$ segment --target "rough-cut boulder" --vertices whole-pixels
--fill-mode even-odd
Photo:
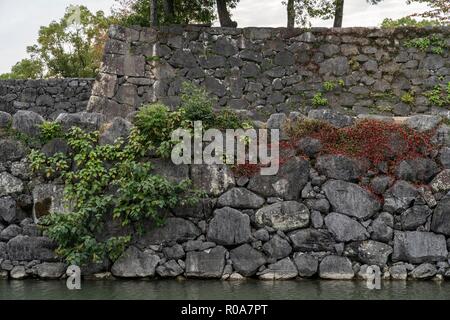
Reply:
[[[48,142],[41,148],[41,152],[48,157],[52,157],[57,153],[61,153],[67,156],[70,151],[70,148],[66,140],[65,140],[61,138],[54,138]]]
[[[191,168],[192,171],[191,174],[193,185],[211,195],[217,196],[235,185],[235,180],[233,174],[228,166],[224,165],[193,165]]]
[[[294,250],[299,251],[333,251],[335,243],[332,236],[329,232],[325,230],[321,230],[313,229],[309,228],[309,229],[298,230],[290,233],[289,236],[292,242]]]
[[[422,132],[431,130],[437,127],[440,122],[441,122],[441,118],[439,116],[427,115],[416,115],[409,117],[405,122],[407,126],[411,128],[419,131]]]
[[[343,155],[326,155],[320,156],[317,160],[316,169],[322,174],[331,179],[341,180],[348,181],[355,181],[364,174],[367,168],[362,162],[355,159],[350,158]]]
[[[214,248],[199,252],[188,252],[186,259],[186,276],[190,277],[201,278],[221,278],[225,264],[225,257],[226,249],[223,247],[219,246]]]
[[[426,158],[415,158],[402,161],[397,167],[396,174],[399,179],[408,181],[417,182],[429,182],[439,171],[437,164],[433,160]]]
[[[0,128],[7,128],[12,122],[12,116],[6,112],[0,111]]]
[[[66,269],[66,264],[58,262],[53,263],[45,262],[44,262],[33,267],[33,273],[35,273],[39,278],[46,279],[59,279],[65,273]]]
[[[431,278],[436,275],[437,271],[436,267],[432,264],[430,263],[423,263],[415,268],[411,271],[410,276],[414,279],[420,279],[422,280]]]
[[[321,262],[319,266],[319,276],[324,279],[342,280],[346,280],[354,278],[354,273],[351,262],[348,258],[339,256],[330,255],[325,257]]]
[[[212,215],[215,202],[213,199],[205,198],[207,199],[200,199],[196,204],[192,205],[186,205],[171,209],[175,216],[184,218],[188,217],[200,219],[208,219]]]
[[[248,244],[244,244],[230,251],[230,257],[232,261],[234,269],[239,273],[244,276],[251,276],[255,274],[259,267],[266,263],[266,259],[263,254],[259,251],[253,248]]]
[[[262,248],[265,254],[270,258],[276,260],[284,258],[288,256],[292,252],[292,248],[287,240],[284,239],[277,235],[274,235],[271,240],[265,243]]]
[[[0,197],[7,196],[15,193],[19,193],[23,191],[24,186],[22,181],[19,179],[6,172],[1,172],[0,175]]]
[[[16,218],[16,201],[11,197],[3,197],[5,198],[0,198],[0,221],[3,221],[7,223],[13,223]]]
[[[117,139],[121,138],[125,140],[128,136],[132,128],[132,124],[128,121],[120,117],[116,117],[109,123],[102,127],[102,131],[98,142],[102,145],[113,144]]]
[[[11,224],[0,232],[0,240],[3,241],[8,241],[13,238],[21,234],[22,230],[22,228],[21,227],[17,225]]]
[[[106,118],[103,114],[97,113],[85,112],[76,113],[72,114],[64,113],[61,114],[57,117],[56,122],[61,124],[61,126],[65,131],[69,130],[73,127],[79,127],[85,130],[90,131],[95,131],[100,129],[101,125],[106,122]]]
[[[150,251],[142,251],[136,247],[132,246],[125,251],[113,265],[111,269],[112,274],[117,277],[129,278],[146,277],[154,277],[156,268],[160,260],[159,256]]]
[[[13,279],[18,280],[27,278],[28,274],[27,276],[26,270],[24,266],[14,266],[10,272],[10,277]]]
[[[322,110],[312,110],[308,113],[308,117],[314,119],[326,121],[339,128],[350,126],[354,123],[354,119],[352,117],[330,110],[324,109],[320,109]]]
[[[175,165],[172,161],[168,161],[162,158],[158,158],[156,159],[152,159],[152,172],[153,172],[164,177],[171,182],[175,183],[179,183],[185,180],[189,179],[189,167],[186,165]]]
[[[447,170],[444,170],[435,177],[432,181],[430,185],[434,192],[446,192],[450,191],[450,169],[445,169]]]
[[[49,214],[54,213],[65,213],[68,211],[66,206],[67,204],[64,198],[64,185],[44,184],[40,184],[35,186],[32,193],[33,197],[33,217],[36,222],[42,217]]]
[[[165,263],[161,265],[159,265],[156,269],[156,273],[161,277],[177,277],[177,276],[182,274],[183,270],[179,264],[174,260],[170,260]]]
[[[54,250],[57,246],[47,238],[43,237],[32,237],[19,235],[7,242],[7,249],[8,255],[10,260],[23,261],[30,261],[35,260],[50,261],[55,260]]]
[[[396,231],[394,234],[394,249],[392,259],[394,261],[406,261],[412,263],[417,263],[441,261],[446,259],[448,254],[445,237],[443,235],[439,235],[429,232],[421,232],[417,231],[407,232]]]
[[[394,221],[394,217],[389,213],[385,212],[381,212],[373,221],[370,227],[371,229],[371,238],[378,241],[384,242],[388,242],[392,240],[394,232],[393,229]]]
[[[248,209],[246,208],[254,209],[258,209],[264,204],[265,200],[261,197],[250,191],[245,188],[233,188],[223,194],[219,197],[217,202],[218,206],[225,207],[229,207],[241,209]]]
[[[250,224],[250,219],[248,215],[244,214],[237,210],[227,207],[215,210],[214,214],[214,218],[210,221],[207,236],[208,240],[212,241],[218,244],[227,245],[235,245],[243,243],[247,241],[251,235]]]
[[[385,200],[383,209],[388,212],[393,213],[399,212],[404,210],[408,208],[418,195],[418,191],[414,186],[409,183],[405,181],[398,181],[385,193],[384,198]]]
[[[259,274],[259,278],[265,280],[286,280],[294,278],[299,274],[296,267],[292,260],[288,257],[273,264],[268,265],[268,268]]]
[[[255,219],[258,224],[264,226],[268,226],[281,231],[290,231],[308,226],[309,222],[309,209],[304,205],[295,201],[286,201],[284,202],[279,202],[262,208],[256,212]]]
[[[372,265],[384,266],[387,264],[389,257],[393,251],[392,247],[384,243],[379,242],[371,240],[363,241],[351,243],[345,247],[345,254],[349,257],[353,258],[365,264]]]
[[[426,223],[428,218],[432,213],[428,206],[424,205],[415,205],[402,213],[400,218],[401,220],[402,230],[409,230],[414,231],[418,227]]]
[[[310,166],[307,160],[296,157],[280,166],[278,173],[275,175],[259,175],[251,178],[247,188],[252,191],[265,197],[280,197],[286,200],[294,200],[298,199],[301,191],[308,181]]]
[[[197,237],[201,234],[201,230],[195,225],[191,222],[187,220],[180,218],[168,218],[165,223],[162,227],[155,227],[145,233],[139,241],[145,245],[159,244],[169,242],[182,242],[193,239]]]
[[[322,187],[334,211],[361,219],[367,219],[380,209],[380,204],[374,196],[364,189],[355,184],[343,181],[335,180],[330,180]]]
[[[318,266],[318,259],[310,254],[302,253],[296,253],[294,256],[294,261],[296,266],[298,270],[298,275],[301,277],[310,277],[314,276],[317,272]]]
[[[21,142],[16,140],[10,139],[0,139],[0,162],[14,161],[23,158],[25,155],[25,150]]]
[[[445,235],[450,236],[450,194],[447,194],[439,203],[435,209],[433,214],[431,226],[431,230],[437,233],[441,233]]]
[[[363,240],[367,239],[369,235],[365,227],[358,222],[347,216],[342,214],[336,213],[331,213],[326,216],[324,220],[328,230],[332,233],[336,240],[340,242],[346,242],[350,241]]]
[[[404,263],[397,263],[395,264],[389,268],[389,272],[391,275],[391,279],[396,280],[406,280],[408,275],[407,273],[407,269]]]
[[[29,111],[20,110],[13,116],[12,127],[14,130],[32,137],[36,137],[40,135],[40,125],[44,122],[44,118],[35,112]]]

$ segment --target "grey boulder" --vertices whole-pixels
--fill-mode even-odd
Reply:
[[[259,208],[264,204],[265,200],[261,197],[250,191],[245,188],[232,188],[223,194],[219,197],[217,202],[218,206],[223,207],[230,207],[240,209],[255,209]]]
[[[345,215],[337,213],[331,213],[326,216],[324,220],[328,230],[332,233],[336,240],[340,242],[346,242],[350,241],[363,240],[367,239],[369,235],[365,227],[355,220]]]
[[[248,244],[244,244],[230,251],[230,256],[234,269],[239,273],[244,276],[251,276],[255,274],[259,267],[266,263],[266,259],[263,254],[259,251],[253,248]]]
[[[305,205],[295,201],[286,201],[282,202],[278,202],[262,208],[256,212],[255,219],[258,224],[262,226],[268,226],[281,231],[290,231],[301,228],[307,227],[309,224],[309,219],[310,215],[308,209]]]
[[[354,273],[351,262],[348,258],[339,256],[330,255],[325,257],[321,262],[319,266],[319,276],[324,279],[341,280],[348,280],[354,278]]]
[[[250,220],[248,215],[244,214],[237,210],[227,207],[215,210],[214,217],[209,224],[207,235],[208,240],[223,245],[235,245],[247,242],[251,235]]]
[[[430,232],[409,231],[403,232],[397,230],[394,234],[394,249],[392,257],[392,261],[406,261],[412,263],[417,263],[441,261],[445,260],[448,254],[446,241],[444,236],[435,234]]]
[[[317,258],[310,254],[304,253],[296,253],[294,256],[294,262],[296,266],[298,271],[298,275],[301,277],[310,277],[314,276],[317,272],[318,267],[319,263]]]
[[[117,277],[129,278],[152,277],[155,275],[155,271],[160,259],[158,255],[154,254],[150,251],[142,251],[136,247],[132,246],[125,251],[113,265],[111,269],[112,274]]]
[[[40,134],[40,125],[44,123],[44,118],[38,114],[34,112],[30,111],[19,110],[13,117],[12,126],[13,129],[19,132],[27,135],[33,137],[38,137]]]
[[[196,252],[192,251],[187,253],[186,260],[186,276],[190,277],[199,278],[221,278],[225,264],[225,260],[226,248],[219,246],[200,252]]]

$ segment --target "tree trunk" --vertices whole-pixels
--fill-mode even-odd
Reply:
[[[152,27],[156,27],[159,25],[158,16],[158,7],[157,9],[158,4],[158,0],[150,0],[150,26]]]
[[[288,0],[287,9],[287,28],[294,28],[295,26],[295,13],[294,0]]]
[[[175,23],[175,13],[174,0],[164,0],[163,5],[164,3],[164,11],[166,16],[166,20],[170,23]]]
[[[217,8],[221,27],[231,27],[235,28],[237,27],[237,23],[236,22],[231,20],[231,17],[227,7],[227,0],[217,0]]]
[[[336,0],[335,16],[334,21],[334,27],[338,27],[340,28],[342,27],[343,17],[344,4],[344,0]]]

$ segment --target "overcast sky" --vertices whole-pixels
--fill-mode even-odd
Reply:
[[[0,0],[0,73],[9,72],[12,65],[26,57],[26,46],[34,44],[37,38],[38,30],[41,25],[47,25],[53,20],[58,20],[64,13],[67,6],[71,4],[82,4],[88,7],[91,11],[102,10],[109,13],[111,6],[116,2],[112,0]],[[405,5],[406,0],[385,0],[381,4],[374,6],[369,5],[363,0],[345,0],[343,26],[378,26],[384,18],[399,18],[415,12],[425,11],[426,6],[419,4]],[[234,19],[239,23],[239,27],[260,26],[281,27],[286,25],[286,18],[285,7],[281,4],[283,0],[242,0],[235,11],[233,11]],[[313,26],[332,26],[332,21],[319,21],[314,21]]]

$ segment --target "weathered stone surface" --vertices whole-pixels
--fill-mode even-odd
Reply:
[[[430,185],[434,192],[446,192],[450,191],[450,169],[446,169],[439,173],[432,181]]]
[[[66,264],[57,262],[53,263],[44,262],[33,267],[33,271],[39,278],[46,279],[59,279],[65,273],[66,269]]]
[[[408,209],[401,214],[401,220],[402,230],[416,230],[416,228],[426,223],[427,219],[432,213],[428,207],[424,205],[417,205]]]
[[[306,155],[311,158],[316,156],[322,149],[322,144],[320,140],[309,137],[305,137],[300,140],[298,146],[301,151]]]
[[[90,131],[94,131],[99,130],[102,124],[106,122],[106,117],[102,114],[96,113],[80,112],[72,114],[63,113],[58,116],[55,121],[61,124],[61,126],[65,131],[69,130],[73,127],[79,127],[85,130]]]
[[[347,73],[349,69],[348,59],[345,57],[334,57],[336,58],[332,58],[325,60],[320,66],[319,74],[332,74],[337,76],[341,76]]]
[[[0,221],[2,220],[7,223],[13,223],[16,218],[16,202],[13,198],[9,197],[3,197],[5,198],[0,198]]]
[[[274,235],[271,240],[265,243],[262,248],[263,252],[271,259],[277,260],[280,259],[287,257],[292,252],[292,248],[287,240],[286,240],[282,238],[277,235]]]
[[[224,245],[235,245],[243,243],[247,241],[251,235],[250,224],[250,219],[248,215],[244,214],[237,210],[227,207],[215,210],[214,214],[214,218],[210,221],[207,236],[208,240]]]
[[[383,210],[393,213],[402,211],[408,208],[414,200],[418,194],[417,190],[414,186],[409,183],[405,181],[397,181],[384,195],[384,205]]]
[[[10,272],[10,276],[11,278],[16,280],[23,279],[27,277],[27,274],[24,266],[14,266],[12,270]]]
[[[48,157],[52,157],[57,153],[61,153],[67,156],[70,150],[69,146],[66,140],[59,138],[55,138],[46,143],[42,148],[41,151],[43,153]]]
[[[248,190],[244,188],[232,188],[223,194],[219,197],[217,202],[218,206],[226,207],[226,206],[234,208],[243,209],[249,209],[247,208],[255,209],[259,208],[264,204],[265,200],[261,197]]]
[[[0,139],[0,162],[13,161],[18,160],[23,157],[25,156],[25,150],[21,142],[11,139]]]
[[[54,243],[47,238],[43,237],[32,237],[19,235],[7,242],[7,249],[8,255],[11,260],[24,261],[40,260],[45,261],[51,261],[55,259],[55,255],[53,251],[56,247]]]
[[[352,183],[336,180],[330,180],[322,187],[334,211],[361,219],[367,219],[380,209],[380,203],[369,192],[357,185]]]
[[[342,242],[354,241],[367,239],[369,235],[366,229],[358,222],[345,215],[337,213],[331,213],[326,216],[324,220],[328,230],[331,232],[337,241]]]
[[[154,277],[156,268],[160,260],[159,256],[151,252],[146,250],[142,251],[136,247],[132,246],[125,251],[113,265],[111,269],[112,274],[117,277],[127,278],[148,277]]]
[[[33,217],[36,222],[42,217],[49,214],[54,213],[67,213],[68,209],[67,204],[64,198],[64,185],[44,184],[40,184],[35,186],[32,193],[33,197]]]
[[[392,247],[384,243],[379,242],[371,240],[366,241],[354,242],[346,246],[345,250],[345,254],[349,257],[358,261],[365,264],[372,265],[377,265],[381,267],[386,265],[388,261],[389,257],[393,251]]]
[[[30,111],[26,111],[20,110],[13,116],[12,127],[15,130],[21,133],[34,137],[38,136],[40,134],[40,130],[39,126],[44,122],[44,118],[38,114],[34,112]]]
[[[167,218],[165,224],[161,227],[155,227],[149,228],[139,241],[144,244],[148,245],[165,243],[174,242],[182,242],[193,239],[197,237],[201,234],[201,230],[195,225],[191,222],[187,220],[180,218]]]
[[[0,111],[0,128],[7,128],[10,124],[11,126],[12,120],[12,116],[6,112]]]
[[[391,276],[391,279],[396,280],[406,280],[408,275],[407,273],[407,269],[404,263],[397,263],[390,267],[389,272]]]
[[[219,246],[212,249],[200,252],[188,252],[186,259],[186,276],[190,277],[201,278],[221,278],[225,264],[225,257],[226,249],[223,247]]]
[[[171,247],[167,247],[163,248],[163,252],[166,258],[171,259],[177,260],[185,257],[185,253],[182,246],[179,244],[175,244],[175,245]]]
[[[393,229],[394,222],[394,218],[391,214],[386,212],[381,212],[378,216],[371,224],[371,239],[383,242],[388,242],[392,240],[394,232]]]
[[[290,233],[289,236],[292,242],[294,250],[299,251],[307,251],[305,252],[314,251],[334,251],[334,241],[332,235],[328,231],[324,230],[318,230],[309,228],[309,229],[298,230]]]
[[[314,119],[326,121],[335,126],[339,128],[350,126],[354,123],[354,121],[352,117],[333,111],[325,109],[321,110],[312,110],[308,113],[308,117]]]
[[[262,208],[256,212],[255,219],[258,224],[264,226],[269,226],[277,230],[286,231],[291,231],[299,228],[303,228],[309,226],[309,209],[304,205],[295,201],[285,201],[283,202],[279,202]]]
[[[431,130],[437,127],[441,120],[442,119],[438,116],[426,115],[415,115],[408,118],[407,118],[405,122],[407,126],[411,128],[419,131],[422,132]]]
[[[281,166],[277,174],[271,176],[267,175],[265,176],[259,175],[251,178],[247,188],[256,193],[265,197],[280,197],[286,200],[294,200],[298,199],[301,191],[306,184],[308,180],[310,166],[307,160],[296,157]]]
[[[450,236],[450,195],[448,194],[443,198],[441,199],[435,209],[433,214],[431,226],[431,230],[437,233],[440,233],[445,235]]]
[[[437,271],[436,267],[433,264],[429,263],[423,263],[415,268],[411,271],[410,276],[414,279],[422,279],[422,280],[431,278],[436,275]]]
[[[117,139],[121,138],[125,140],[128,136],[131,130],[132,124],[128,121],[119,117],[115,117],[112,122],[103,127],[99,140],[100,145],[113,144]]]
[[[365,173],[364,165],[360,162],[354,159],[341,155],[326,155],[318,158],[317,160],[316,167],[319,172],[320,173],[331,179],[341,180],[348,181],[355,181]]]
[[[392,261],[405,261],[413,263],[432,262],[445,260],[448,254],[445,238],[443,235],[438,235],[429,232],[409,231],[405,232],[395,231],[394,236],[394,249],[392,257]]]
[[[23,182],[19,179],[6,172],[1,172],[0,175],[0,197],[7,196],[13,194],[22,192],[24,188]]]
[[[415,158],[413,159],[405,160],[400,163],[397,168],[396,173],[397,177],[402,180],[417,182],[429,182],[439,171],[437,164],[433,160],[426,158]]]
[[[259,274],[259,278],[263,280],[286,280],[294,278],[299,274],[296,267],[292,260],[288,257],[273,264],[268,265],[267,269]]]
[[[352,268],[352,265],[349,259],[345,257],[337,256],[330,255],[325,257],[321,262],[319,266],[319,276],[324,279],[343,280],[352,279],[354,276],[354,272]]]
[[[233,174],[228,166],[210,165],[193,165],[191,175],[193,184],[197,187],[203,190],[209,194],[217,196],[235,185],[235,180]]]
[[[189,167],[186,165],[180,164],[182,165],[176,165],[170,161],[162,158],[151,159],[152,165],[152,171],[164,177],[168,180],[173,183],[179,183],[185,180],[189,179]]]
[[[156,272],[159,276],[164,278],[169,277],[176,277],[182,274],[183,270],[179,264],[174,260],[170,260],[165,263],[161,265],[160,265],[156,268]]]
[[[310,254],[302,253],[296,253],[294,256],[294,262],[298,270],[298,275],[301,277],[310,277],[314,276],[317,272],[318,267],[319,263],[318,264],[318,259]]]
[[[249,244],[244,244],[230,251],[230,257],[232,261],[234,269],[242,275],[245,276],[251,276],[255,274],[258,268],[262,265],[266,263],[266,259],[262,253],[252,248]]]
[[[180,217],[190,217],[200,219],[206,219],[211,216],[213,211],[213,207],[215,203],[212,199],[201,199],[194,205],[178,207],[171,209],[175,216]]]
[[[13,238],[21,234],[22,230],[18,225],[17,225],[12,224],[7,227],[3,229],[0,233],[0,240],[3,241],[8,241]]]

